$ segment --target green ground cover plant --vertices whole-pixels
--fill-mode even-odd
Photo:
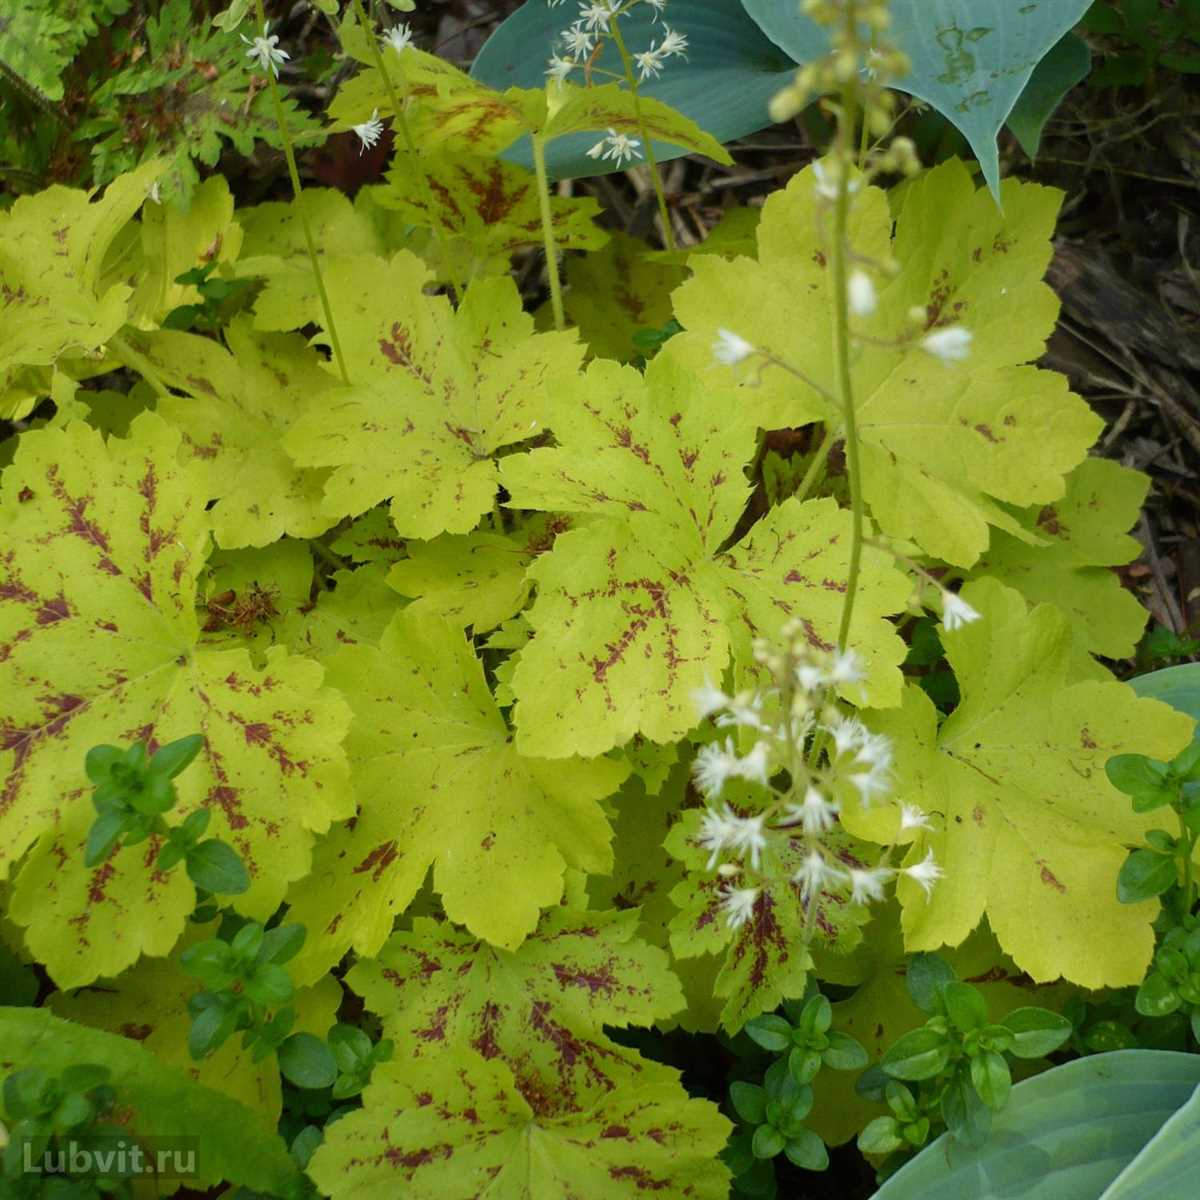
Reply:
[[[1138,650],[1148,615],[1111,568],[1131,562],[1148,477],[1092,452],[1104,423],[1040,358],[1059,308],[1045,279],[1062,195],[999,173],[995,134],[1023,93],[1033,142],[1063,89],[1037,75],[1075,19],[989,26],[1008,54],[1004,80],[957,122],[981,158],[926,166],[897,126],[912,93],[946,109],[974,65],[934,88],[906,46],[921,29],[915,5],[854,0],[745,5],[728,24],[742,49],[784,20],[813,46],[779,57],[761,125],[819,103],[833,139],[758,210],[732,208],[704,243],[679,245],[659,164],[681,152],[728,163],[730,153],[667,83],[711,87],[712,7],[678,0],[527,1],[471,75],[415,44],[401,5],[314,4],[334,51],[304,68],[332,90],[324,123],[288,95],[291,56],[260,0],[205,14],[168,0],[129,25],[129,3],[23,3],[0,22],[0,59],[19,93],[3,136],[38,127],[0,220],[0,415],[16,429],[0,451],[0,1197],[138,1195],[223,1186],[231,1196],[496,1198],[789,1196],[853,1152],[889,1198],[960,1186],[929,1164],[949,1146],[995,1184],[1004,1138],[1028,1137],[1020,1100],[1067,1107],[1030,1162],[1052,1178],[1082,1124],[1101,1120],[1103,1082],[1064,1058],[1116,1051],[1115,1078],[1171,1092],[1106,1179],[1168,1178],[1183,1154],[1199,1032],[1194,678],[1131,689],[1107,665]],[[661,247],[607,230],[594,200],[555,186],[583,163],[598,171],[641,165],[661,223]],[[349,194],[303,182],[297,152],[335,133],[388,157],[382,178]],[[278,189],[248,197],[217,170],[223,140],[279,151]],[[491,79],[515,32],[552,23],[533,82]],[[110,1153],[118,1141],[194,1156],[147,1172]],[[64,131],[45,109],[88,81],[88,118]],[[39,186],[78,139],[91,143],[91,173]],[[546,279],[523,292],[512,265],[540,254]],[[55,51],[30,65],[15,54],[40,29]],[[1190,643],[1172,634],[1152,655],[1184,658]],[[120,67],[96,65],[105,36]]]

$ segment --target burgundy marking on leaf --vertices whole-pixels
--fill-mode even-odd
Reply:
[[[69,520],[67,531],[78,536],[107,555],[110,550],[108,539],[96,523],[87,519],[85,514],[87,507],[91,502],[92,496],[83,496],[77,499],[70,497],[61,481],[58,465],[52,464],[47,467],[47,478],[50,482],[52,495],[62,506]]]
[[[110,858],[93,873],[88,889],[88,895],[89,903],[93,905],[101,904],[107,900],[106,888],[115,872],[115,865]]]
[[[1037,860],[1040,870],[1040,876],[1042,883],[1060,893],[1066,893],[1068,889],[1053,873],[1048,867],[1043,860]]]
[[[671,1186],[670,1181],[665,1179],[655,1179],[646,1169],[633,1165],[628,1166],[609,1166],[609,1175],[614,1179],[632,1180],[635,1184],[639,1191],[660,1191]]]
[[[378,883],[387,869],[398,855],[395,841],[387,841],[374,849],[354,868],[352,873],[359,874],[371,871],[373,881]]]
[[[561,986],[586,987],[591,994],[601,991],[608,995],[613,995],[617,993],[618,978],[608,964],[601,968],[590,972],[579,969],[574,969],[558,964],[550,964],[556,978]]]
[[[38,625],[48,625],[69,618],[71,614],[71,610],[65,595],[60,592],[58,596],[43,603],[36,615],[36,621]]]

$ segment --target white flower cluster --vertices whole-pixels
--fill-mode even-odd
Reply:
[[[262,34],[251,39],[239,34],[241,40],[251,47],[246,52],[246,57],[256,59],[261,70],[271,73],[277,79],[280,65],[290,57],[288,53],[278,48],[279,35],[268,35],[269,23],[264,26]]]
[[[619,166],[627,159],[631,162],[642,157],[640,139],[630,137],[609,127],[606,135],[586,152],[589,157],[605,160],[611,159]]]
[[[562,82],[576,69],[584,66],[611,31],[612,22],[640,3],[646,4],[653,10],[652,19],[657,21],[662,15],[668,0],[579,0],[579,12],[576,20],[560,34],[561,50],[549,59],[546,74],[553,81]],[[687,36],[664,25],[662,39],[652,43],[649,50],[638,52],[632,56],[638,67],[640,82],[659,75],[666,60],[673,56],[685,57],[688,46]],[[549,7],[557,7],[563,0],[548,0]]]
[[[922,860],[907,867],[892,866],[892,846],[884,850],[874,866],[865,866],[831,846],[829,836],[839,823],[843,802],[868,806],[891,792],[893,784],[893,747],[889,738],[868,729],[857,717],[845,714],[833,704],[834,691],[864,682],[863,662],[852,651],[827,653],[810,648],[799,629],[786,628],[787,649],[780,651],[761,642],[755,645],[755,658],[772,676],[772,686],[731,696],[710,683],[693,695],[700,715],[720,727],[754,731],[750,751],[740,754],[733,735],[702,746],[693,763],[694,782],[708,802],[695,842],[710,854],[706,866],[722,879],[720,906],[727,926],[735,930],[753,919],[767,877],[800,848],[799,866],[787,868],[805,904],[812,904],[821,891],[836,891],[854,904],[868,905],[883,899],[885,886],[900,876],[910,877],[929,895],[942,872],[929,849]],[[739,812],[723,795],[730,780],[742,780],[768,790],[767,802]],[[931,827],[928,816],[914,804],[899,805],[900,838],[905,841]],[[764,878],[756,883],[750,876],[761,872]]]

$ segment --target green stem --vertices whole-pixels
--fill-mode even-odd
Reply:
[[[107,345],[122,362],[138,371],[161,398],[170,398],[172,394],[148,359],[130,345],[119,333],[109,339]]]
[[[651,140],[647,132],[642,111],[639,92],[633,69],[633,63],[624,43],[616,16],[610,22],[610,34],[622,60],[626,80],[633,98],[635,116],[646,154],[646,159],[657,200],[665,245],[668,250],[675,251],[677,246],[663,187]]]
[[[792,497],[799,502],[805,500],[812,490],[823,479],[827,463],[828,448],[832,438],[832,430],[826,425],[823,435],[805,475]]]
[[[302,202],[302,190],[291,136],[288,130],[279,87],[273,69],[267,68],[266,74],[284,150],[297,211],[301,222],[310,261],[335,361],[344,384],[351,381],[345,363],[320,265],[310,222]],[[266,21],[263,0],[255,0],[259,27],[265,35]]]
[[[1189,917],[1194,908],[1193,887],[1193,856],[1195,848],[1195,838],[1185,821],[1183,812],[1177,809],[1177,813],[1180,829],[1180,839],[1185,848],[1183,867],[1184,878],[1183,883],[1183,901],[1184,905],[1181,917]]]
[[[848,185],[853,153],[853,123],[855,104],[854,81],[843,86],[835,152],[839,165],[840,174],[834,209],[834,224],[830,263],[834,287],[833,329],[836,385],[841,398],[852,518],[851,544],[845,596],[838,636],[838,649],[845,651],[848,639],[860,572],[863,542],[863,499],[862,495],[860,449],[851,374],[848,311],[847,231],[850,200]],[[848,4],[847,19],[854,29],[855,5]]]
[[[539,198],[544,248],[556,331],[563,331],[566,325],[558,260],[557,246],[555,241],[550,204],[549,185],[545,158],[544,137],[533,133],[532,138],[533,152]]]

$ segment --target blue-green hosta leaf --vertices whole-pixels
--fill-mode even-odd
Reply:
[[[912,72],[893,86],[931,104],[964,134],[981,164],[987,183],[999,201],[999,165],[996,137],[1038,65],[1089,8],[1091,0],[891,0],[892,40],[911,60]],[[824,30],[802,14],[797,0],[742,0],[744,7],[772,40],[799,62],[807,62],[827,51],[828,41]]]
[[[733,0],[672,0],[667,17],[669,25],[688,37],[687,61],[671,58],[660,79],[648,79],[639,92],[679,110],[720,142],[727,142],[771,123],[767,109],[771,97],[790,81],[795,64],[759,30]],[[524,6],[502,23],[480,51],[471,69],[472,76],[497,88],[541,88],[545,82],[546,61],[556,49],[555,40],[579,15],[575,2],[552,7],[543,0],[527,0]],[[587,151],[596,141],[596,134],[581,132],[550,143],[546,158],[551,174],[559,178],[594,175],[616,167],[587,156]],[[631,53],[645,49],[662,36],[662,23],[652,21],[653,8],[639,3],[620,25]],[[610,43],[596,60],[596,82],[606,81],[622,70],[620,56]],[[665,142],[654,141],[654,153],[660,162],[687,152]],[[528,165],[532,161],[527,140],[506,151],[505,156]],[[582,72],[575,72],[573,82],[582,82]]]

